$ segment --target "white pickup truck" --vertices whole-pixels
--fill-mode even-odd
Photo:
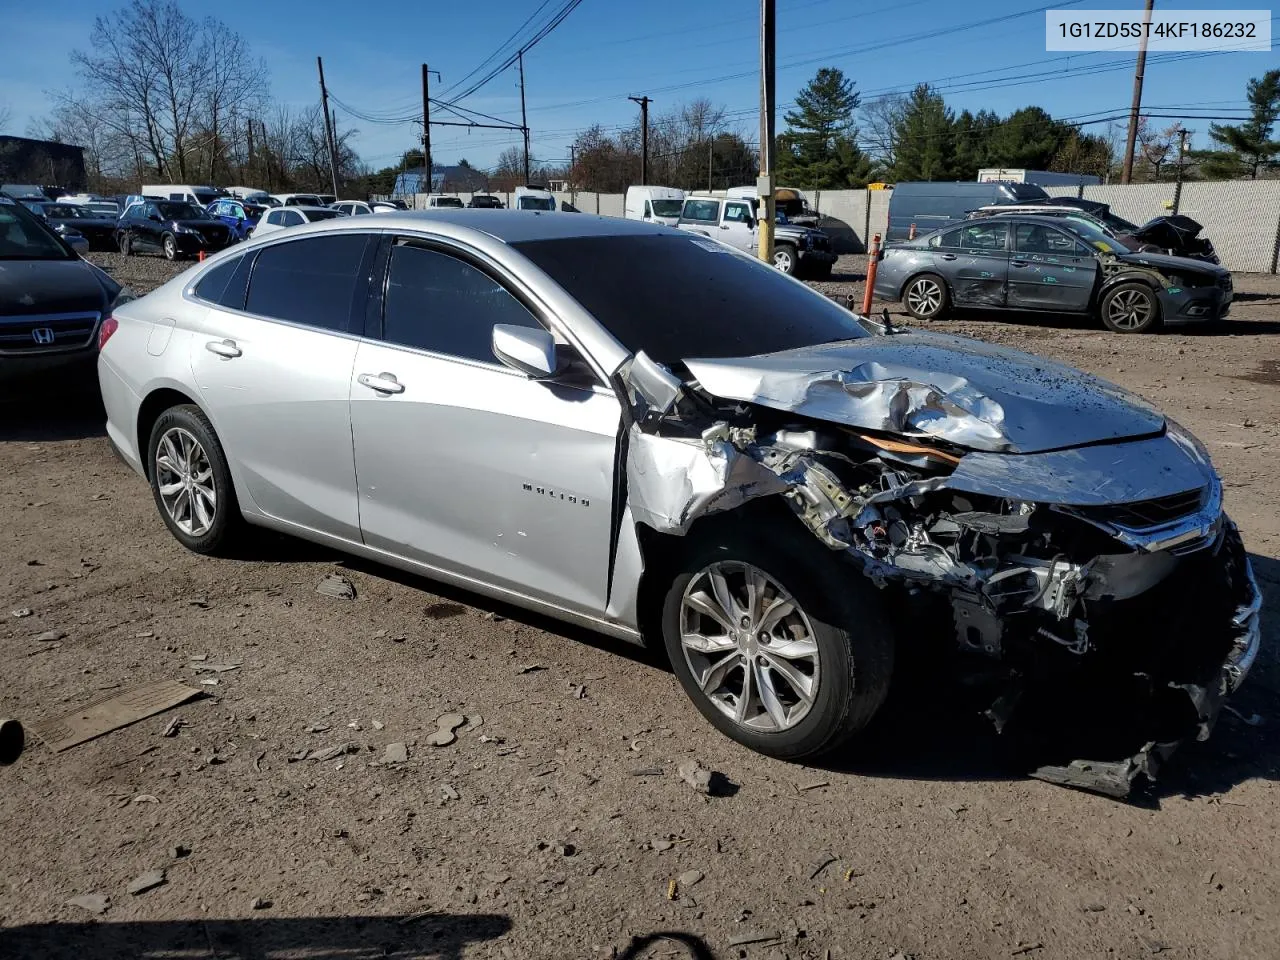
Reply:
[[[725,198],[710,196],[693,196],[685,198],[677,228],[701,234],[748,252],[755,252],[758,248],[758,231],[755,198]],[[784,214],[779,213],[774,232],[774,266],[791,276],[803,272],[815,278],[829,277],[836,258],[829,238],[819,230],[788,224]]]

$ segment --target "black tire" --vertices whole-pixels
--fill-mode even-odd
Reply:
[[[120,236],[119,245],[120,253],[127,257],[133,255],[133,249],[130,234],[124,233]]]
[[[198,407],[188,404],[169,408],[158,417],[152,428],[148,442],[146,467],[157,509],[169,530],[182,545],[195,553],[216,555],[226,553],[243,532],[245,524],[239,508],[225,454],[210,422]],[[183,529],[171,513],[161,493],[161,470],[157,463],[158,450],[165,435],[175,429],[185,431],[199,443],[207,460],[215,498],[212,520],[207,529],[194,533]]]
[[[894,640],[876,587],[791,520],[755,524],[750,532],[729,531],[696,539],[680,562],[664,600],[662,624],[664,643],[676,676],[701,713],[724,734],[757,752],[787,760],[810,758],[840,748],[872,719],[888,694],[894,659]],[[785,590],[807,619],[817,651],[817,685],[810,708],[792,726],[772,731],[754,730],[727,715],[698,685],[681,639],[685,592],[713,564],[750,564]],[[727,687],[734,675],[732,667],[724,676]],[[762,642],[755,652],[769,652]],[[785,678],[775,674],[773,684]],[[786,636],[803,636],[792,631]]]
[[[800,260],[797,249],[791,243],[776,243],[774,247],[773,260],[775,267],[788,276],[794,276],[799,270]]]
[[[1100,320],[1108,330],[1122,334],[1135,334],[1151,332],[1163,325],[1159,301],[1154,290],[1145,283],[1138,281],[1121,282],[1108,290],[1100,300],[1098,310]]]
[[[936,274],[924,273],[911,278],[903,287],[901,299],[908,312],[914,317],[921,320],[931,320],[943,317],[950,308],[949,292],[945,280]]]
[[[175,261],[182,257],[177,244],[176,238],[173,234],[167,233],[162,238],[162,250],[166,260]]]

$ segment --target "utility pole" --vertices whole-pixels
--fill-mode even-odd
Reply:
[[[1184,178],[1184,161],[1188,140],[1191,132],[1185,129],[1179,131],[1180,137],[1175,190],[1172,208],[1172,214],[1177,215],[1179,211]]]
[[[245,182],[253,183],[254,138],[254,128],[251,116],[247,121],[247,155],[246,164],[247,174],[244,178]]]
[[[1130,113],[1121,183],[1130,184],[1132,175],[1136,140],[1139,122],[1149,30],[1153,12],[1154,0],[1145,0],[1144,19],[1144,28],[1140,40],[1135,72],[1132,103]]]
[[[642,146],[641,185],[649,184],[648,175],[648,106],[652,101],[648,96],[636,97],[632,96],[627,98],[641,106],[642,132]]]
[[[433,192],[433,164],[430,140],[430,125],[429,74],[434,73],[438,79],[442,79],[439,71],[430,71],[426,63],[422,63],[423,141],[423,147],[425,183],[427,193]]]
[[[570,144],[570,166],[568,172],[568,185],[571,196],[570,203],[576,206],[576,192],[574,188],[574,179],[576,164],[576,144]]]
[[[326,135],[331,166],[331,180],[334,197],[340,199],[338,187],[338,163],[335,136],[328,105],[327,92],[324,77],[322,59],[318,55],[317,62]]]
[[[709,136],[708,142],[708,194],[712,189],[712,170],[714,138]]]
[[[519,51],[518,55],[521,99],[522,121],[521,128],[523,136],[524,150],[524,175],[525,185],[529,185],[530,175],[529,132],[527,120],[525,93],[525,85],[523,65],[523,51]]]
[[[773,232],[775,209],[772,175],[772,157],[774,140],[775,82],[775,0],[761,0],[761,85],[760,148],[760,174],[757,186],[760,199],[757,218],[758,232],[758,255],[761,260],[773,263]]]

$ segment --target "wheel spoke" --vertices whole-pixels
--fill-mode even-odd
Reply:
[[[741,615],[739,606],[733,596],[723,572],[717,567],[713,567],[708,573],[716,601],[729,617],[729,622],[735,625]]]
[[[768,582],[764,576],[759,570],[753,568],[746,574],[747,604],[746,615],[749,619],[753,630],[757,630],[762,618],[762,612],[765,594],[768,588]]]
[[[740,656],[735,650],[723,657],[708,668],[698,682],[703,692],[709,695],[722,685],[726,675],[732,667],[740,662]]]
[[[709,596],[704,592],[689,594],[685,599],[686,606],[712,619],[722,626],[726,632],[730,632],[734,629],[734,625],[731,621],[732,614],[722,608],[718,600]]]
[[[765,710],[778,730],[787,728],[787,711],[778,696],[774,684],[773,676],[769,669],[756,664],[753,669],[760,698]]]
[[[160,485],[159,490],[161,496],[167,498],[173,496],[184,488],[184,484],[180,481]]]
[[[193,509],[193,533],[202,533],[211,525],[213,517],[212,504],[206,504],[206,498],[198,487],[192,491],[191,498]],[[196,520],[199,525],[197,529]]]
[[[768,653],[790,660],[813,659],[817,656],[817,643],[811,638],[806,637],[779,640],[771,643],[768,648]]]
[[[754,664],[744,664],[742,690],[735,704],[734,719],[741,724],[746,722],[750,716],[749,712],[753,696],[753,677],[755,670]]]
[[[812,703],[813,694],[813,679],[800,671],[791,663],[785,659],[771,655],[773,651],[767,651],[764,655],[771,668],[790,686],[797,697],[806,704]]]
[[[793,603],[784,597],[778,596],[772,600],[761,616],[758,628],[760,632],[771,633],[780,621],[796,610]]]
[[[686,632],[682,634],[682,642],[687,648],[704,655],[711,655],[729,651],[735,651],[737,647],[736,639],[730,634],[709,636],[703,634]]]

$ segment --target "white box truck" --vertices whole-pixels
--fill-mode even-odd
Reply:
[[[1031,170],[1019,168],[983,168],[978,171],[977,183],[1003,182],[1032,184],[1042,186],[1062,186],[1097,185],[1101,183],[1100,177],[1093,175]]]
[[[677,188],[658,186],[632,186],[627,187],[624,202],[624,218],[657,223],[673,226],[679,221],[685,195],[683,191]]]

